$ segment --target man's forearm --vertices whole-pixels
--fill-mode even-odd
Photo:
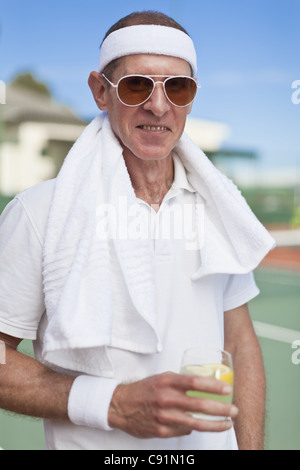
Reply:
[[[239,415],[235,418],[234,423],[238,444],[240,450],[258,450],[263,449],[264,445],[265,400],[265,393],[266,383],[262,355],[259,343],[257,339],[249,313],[247,305],[246,304],[235,309],[225,312],[225,349],[232,353],[234,368],[234,404],[239,408]]]
[[[235,376],[234,393],[234,403],[239,409],[239,414],[235,420],[234,425],[240,450],[263,450],[264,446],[265,401],[266,386],[264,368],[259,344],[254,342],[248,350],[241,350],[237,349],[234,359]]]
[[[75,378],[57,373],[48,368],[34,359],[20,353],[11,347],[6,347],[6,364],[0,365],[0,408],[34,417],[58,419],[68,419],[68,399],[71,387]]]

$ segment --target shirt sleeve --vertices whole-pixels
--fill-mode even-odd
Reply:
[[[224,312],[241,306],[245,304],[257,296],[260,292],[255,282],[253,272],[248,273],[240,275],[229,275],[228,279],[225,285],[223,300]]]
[[[32,222],[29,214],[19,198],[15,198],[6,208],[0,218],[0,332],[23,339],[35,340],[38,326],[45,309],[42,282],[42,244],[38,233]]]

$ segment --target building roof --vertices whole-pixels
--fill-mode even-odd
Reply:
[[[20,86],[12,85],[8,85],[6,92],[6,105],[1,107],[1,115],[4,123],[17,124],[27,121],[40,122],[50,122],[70,124],[86,124],[73,111],[66,106],[57,102],[52,98],[46,95],[32,91]]]

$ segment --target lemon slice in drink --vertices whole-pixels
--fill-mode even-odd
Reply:
[[[226,382],[231,385],[233,385],[233,372],[231,368],[230,367],[223,364],[210,364],[203,367],[205,367],[213,369],[214,373],[213,372],[213,377],[219,380],[225,381]]]
[[[203,377],[209,377],[224,381],[233,386],[233,371],[227,366],[223,364],[207,364],[201,365],[193,364],[191,365],[187,365],[182,368],[181,372],[182,374],[197,375]]]
[[[214,377],[215,373],[214,369],[209,365],[187,365],[182,368],[181,373],[181,374],[196,375],[204,377]]]

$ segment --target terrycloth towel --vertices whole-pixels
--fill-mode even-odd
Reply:
[[[99,214],[105,205],[116,208],[116,212],[108,211],[107,226],[122,218],[122,206],[118,210],[120,199],[125,198],[129,207],[137,201],[122,154],[122,148],[112,131],[107,113],[103,113],[88,126],[69,152],[57,178],[49,215],[43,254],[43,278],[48,324],[45,332],[43,353],[44,361],[63,368],[95,375],[113,377],[113,372],[108,352],[108,346],[121,347],[128,350],[149,354],[159,351],[160,346],[156,331],[156,301],[149,240],[142,238],[137,240],[99,235]],[[186,168],[189,181],[205,200],[205,224],[204,241],[201,251],[202,264],[192,279],[216,272],[245,273],[253,270],[274,245],[274,241],[253,214],[235,186],[215,168],[199,148],[184,134],[175,150]],[[113,333],[114,303],[112,296],[112,286],[125,286],[120,290],[117,307],[126,312],[118,325],[118,333]],[[116,259],[120,266],[120,270],[115,268]]]
[[[204,240],[201,252],[201,265],[192,278],[194,280],[208,274],[216,273],[245,274],[255,269],[268,252],[275,247],[275,241],[261,223],[257,219],[239,190],[234,183],[217,169],[200,149],[185,133],[184,133],[175,150],[177,154],[181,159],[187,171],[187,178],[205,201]]]

